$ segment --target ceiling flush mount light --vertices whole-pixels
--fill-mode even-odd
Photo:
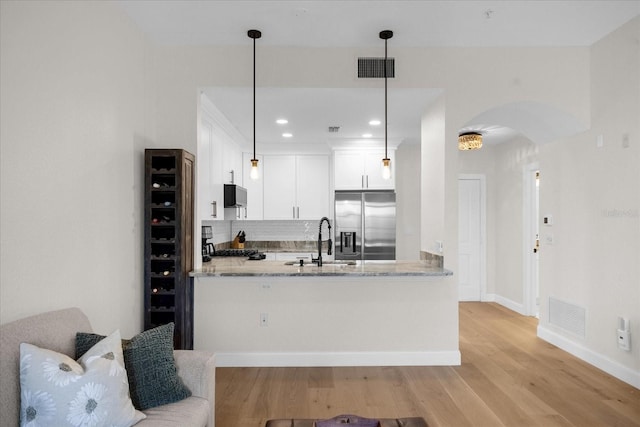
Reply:
[[[385,133],[385,155],[382,161],[383,167],[382,171],[382,175],[383,179],[391,179],[391,166],[387,151],[387,84],[387,67],[388,63],[387,52],[387,40],[393,37],[393,32],[389,30],[384,30],[379,33],[379,37],[385,41],[385,50],[384,71],[385,93],[385,115],[384,119]]]
[[[293,135],[290,133],[283,133],[282,136],[286,138],[291,138]]]
[[[256,157],[256,89],[256,49],[255,45],[256,39],[261,38],[261,31],[253,29],[248,31],[248,35],[253,41],[253,158],[249,161],[251,161],[251,165],[250,178],[254,180],[258,179],[259,175],[258,170],[258,160]]]
[[[458,150],[476,150],[482,148],[482,134],[475,132],[467,132],[459,135],[458,140]]]
[[[278,124],[287,124],[288,122],[288,120],[286,119],[277,119],[276,122]]]
[[[364,138],[371,138],[372,136],[372,134],[370,133],[366,133],[361,136]]]
[[[369,120],[369,125],[376,126],[380,125],[381,123],[381,121],[379,120],[371,120],[370,122]]]

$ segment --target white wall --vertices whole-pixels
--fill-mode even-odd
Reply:
[[[2,261],[0,289],[0,323],[52,309],[78,306],[86,312],[96,330],[105,334],[119,327],[124,337],[137,333],[142,327],[142,208],[143,148],[153,143],[154,131],[153,51],[142,35],[116,6],[106,2],[9,2],[1,1],[1,83],[1,241]]]
[[[194,348],[215,351],[217,366],[272,366],[455,365],[460,363],[456,288],[451,283],[451,277],[396,277],[392,284],[387,277],[254,277],[201,277],[195,278],[195,325]],[[268,326],[260,326],[261,313],[267,314]]]
[[[420,202],[421,180],[421,165],[420,146],[405,143],[400,145],[396,151],[395,165],[396,195],[396,260],[420,260],[420,218],[421,206]]]
[[[541,184],[541,214],[553,214],[554,226],[543,228],[540,261],[541,309],[540,335],[640,387],[640,339],[632,343],[632,353],[617,349],[616,340],[617,316],[623,316],[631,320],[632,334],[640,337],[640,48],[638,41],[640,18],[636,18],[593,46],[591,52],[592,129],[587,132],[540,148]],[[581,338],[566,332],[549,323],[548,304],[549,296],[586,308],[586,337]],[[604,145],[599,149],[596,144],[598,135],[603,135]],[[544,244],[548,235],[553,235],[553,245]]]

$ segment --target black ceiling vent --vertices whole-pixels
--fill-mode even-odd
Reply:
[[[360,57],[358,60],[358,78],[384,78],[384,58]],[[395,78],[395,62],[394,58],[387,58],[387,78]]]

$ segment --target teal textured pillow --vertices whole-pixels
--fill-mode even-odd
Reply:
[[[174,324],[170,323],[140,333],[123,346],[124,359],[129,383],[130,393],[133,404],[137,409],[142,410],[178,401],[191,396],[191,392],[182,382],[177,373],[177,369],[173,355],[173,344]],[[99,335],[87,333],[77,333],[76,338],[76,357],[84,349],[91,346],[91,342],[98,341],[104,337]]]

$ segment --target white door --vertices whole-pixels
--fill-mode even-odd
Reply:
[[[539,213],[539,189],[540,175],[538,163],[533,163],[524,167],[523,192],[524,207],[523,230],[523,240],[524,244],[523,265],[524,303],[527,315],[539,317],[539,288],[538,267],[540,246]]]
[[[481,230],[482,218],[481,193],[482,187],[480,178],[459,178],[458,185],[459,201],[458,205],[459,213],[459,230],[458,234],[459,244],[459,261],[458,265],[459,291],[459,301],[481,301]]]

